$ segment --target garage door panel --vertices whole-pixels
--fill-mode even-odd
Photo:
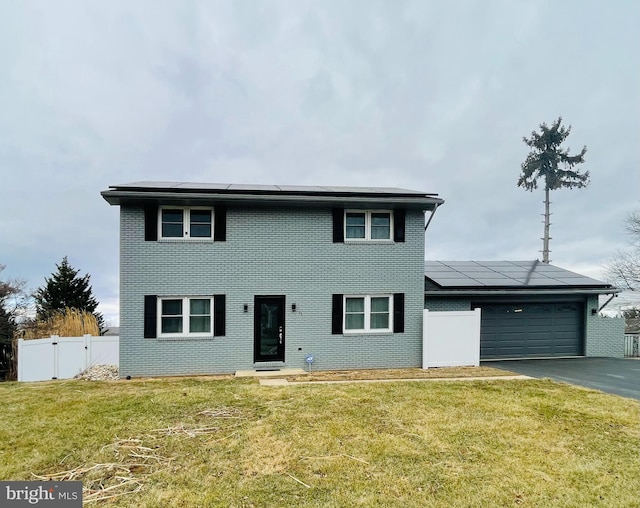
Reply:
[[[564,334],[577,335],[575,328],[576,327],[567,323],[563,323],[561,324],[554,324],[554,329],[556,334]]]
[[[563,340],[575,342],[578,338],[576,334],[572,331],[560,331],[556,333],[555,332],[555,337],[556,341],[561,341]]]
[[[583,354],[583,335],[582,326],[583,304],[571,302],[565,303],[527,303],[518,304],[478,304],[474,306],[482,308],[481,327],[481,359],[500,358],[549,357],[558,356],[575,356]]]
[[[522,334],[522,327],[515,324],[510,323],[502,327],[501,328],[497,327],[494,333],[499,334],[503,337],[506,336],[515,336],[520,337]]]
[[[537,347],[529,345],[528,344],[526,352],[526,356],[541,356],[548,355],[548,348],[545,344],[545,346],[539,346]]]
[[[524,357],[527,355],[526,354],[522,347],[518,348],[501,348],[499,351],[499,355],[502,356],[512,358],[517,358]]]

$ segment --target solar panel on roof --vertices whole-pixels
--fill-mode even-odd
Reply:
[[[238,190],[262,192],[288,192],[304,194],[324,193],[329,194],[368,194],[377,195],[381,194],[398,195],[406,195],[414,197],[434,197],[438,195],[414,190],[390,187],[379,187],[331,186],[274,185],[246,184],[240,184],[188,182],[142,181],[137,182],[113,185],[109,188],[116,189],[145,188],[150,189],[190,189],[213,190]]]
[[[271,191],[275,192],[279,190],[275,185],[267,185],[245,184],[233,184],[228,187],[229,190],[233,190],[258,191]]]
[[[520,266],[510,265],[504,265],[506,266],[496,267],[492,267],[498,272],[507,274],[514,273],[527,273],[531,270],[524,268]]]
[[[307,186],[285,185],[278,185],[277,187],[281,190],[287,192],[327,192],[328,190],[327,188],[319,186]]]
[[[437,278],[439,279],[434,279],[439,285],[444,286],[456,287],[463,286],[478,286],[483,285],[473,279],[465,278],[455,278],[443,279]]]
[[[478,283],[483,286],[504,287],[509,287],[522,286],[525,284],[511,279],[506,280],[504,279],[477,279]]]
[[[229,188],[229,184],[204,183],[190,182],[184,182],[175,185],[176,188],[187,189],[215,190],[224,190]]]
[[[502,274],[495,272],[485,272],[481,273],[477,272],[472,273],[474,274],[468,273],[467,274],[467,275],[475,279],[503,279],[508,278],[510,277],[506,277]]]
[[[565,288],[569,286],[579,287],[590,286],[609,286],[602,282],[555,266],[534,261],[493,261],[489,262],[473,261],[427,261],[425,265],[425,275],[443,287],[471,287],[475,288],[484,286],[489,287],[552,287]]]
[[[528,286],[543,286],[548,287],[565,286],[570,285],[565,282],[560,281],[553,279],[532,279],[526,282]]]

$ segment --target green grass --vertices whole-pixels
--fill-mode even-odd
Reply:
[[[396,383],[260,387],[255,380],[185,378],[109,382],[65,381],[26,384],[0,383],[0,479],[18,480],[73,471],[94,496],[120,495],[105,501],[85,502],[86,506],[206,507],[211,506],[337,506],[509,506],[530,507],[639,506],[640,495],[640,402],[547,381],[400,382]]]

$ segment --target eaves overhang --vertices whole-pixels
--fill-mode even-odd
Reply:
[[[435,194],[428,194],[398,189],[387,192],[383,189],[364,189],[351,188],[347,191],[333,190],[312,191],[301,188],[295,191],[281,190],[252,190],[208,189],[204,190],[177,188],[173,189],[164,189],[126,186],[114,186],[100,193],[110,205],[130,205],[163,204],[191,206],[215,203],[228,204],[283,206],[333,206],[383,207],[431,210],[445,202]]]

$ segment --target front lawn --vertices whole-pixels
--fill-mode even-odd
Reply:
[[[549,381],[394,382],[390,383],[261,387],[255,379],[186,378],[108,382],[66,381],[23,384],[0,383],[0,479],[81,479],[85,488],[85,506],[207,507],[212,506],[256,507],[303,506],[340,507],[353,506],[508,506],[531,507],[638,506],[640,486],[640,402]]]

